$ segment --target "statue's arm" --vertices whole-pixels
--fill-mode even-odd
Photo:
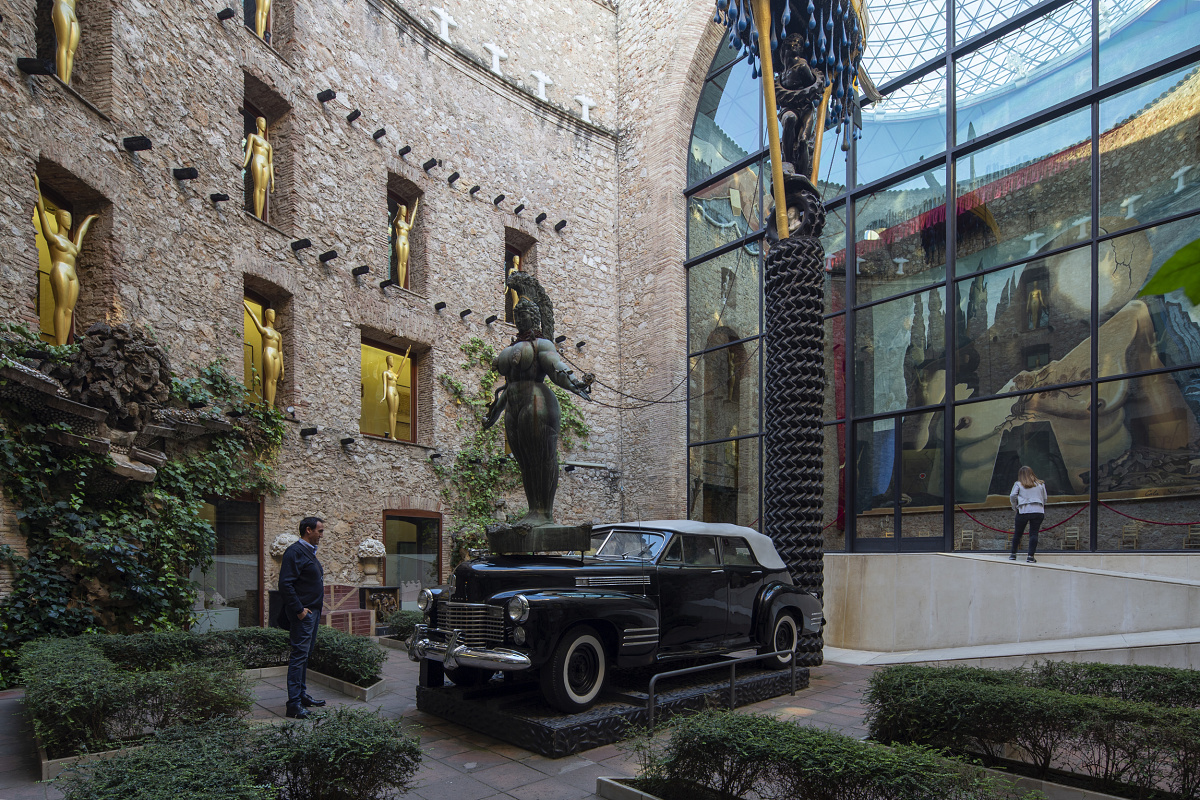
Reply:
[[[586,382],[575,379],[569,366],[558,354],[553,344],[547,340],[538,339],[537,345],[539,364],[542,369],[550,378],[552,382],[564,389],[572,392],[590,400],[590,385]]]
[[[36,190],[36,209],[39,215],[39,220],[43,235],[49,238],[51,229],[48,222],[48,217],[43,198],[40,186],[40,180],[35,173],[34,178]]]
[[[242,166],[243,170],[247,168],[250,162],[252,154],[252,135],[248,134],[245,139],[244,152],[244,158]]]
[[[411,211],[408,216],[407,222],[409,229],[414,224],[417,213],[417,210],[419,206],[419,196],[414,202]]]
[[[245,300],[243,300],[244,307],[248,313],[251,320],[261,336],[266,336],[266,332],[254,312]]]
[[[273,146],[267,143],[267,158],[270,183],[270,190],[274,192],[275,176],[273,158]]]
[[[81,247],[84,239],[92,223],[99,218],[99,214],[92,214],[85,218],[77,230],[74,239],[74,243],[77,248]]]

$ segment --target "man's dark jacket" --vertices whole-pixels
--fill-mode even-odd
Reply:
[[[279,586],[283,603],[277,619],[279,626],[289,631],[292,622],[306,608],[319,617],[322,609],[324,592],[323,569],[317,558],[313,547],[305,542],[299,540],[290,545],[283,556],[279,582]]]

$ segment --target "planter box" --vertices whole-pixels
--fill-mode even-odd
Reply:
[[[307,675],[312,682],[335,690],[344,695],[366,702],[370,701],[384,694],[390,690],[385,679],[381,679],[369,687],[362,687],[355,684],[328,676],[309,668]],[[244,674],[247,678],[256,679],[278,677],[286,677],[288,666],[276,666],[245,670]]]
[[[1115,796],[1034,779],[1015,776],[1009,773],[992,770],[985,770],[990,774],[1011,779],[1020,789],[1028,791],[1035,790],[1043,792],[1048,800],[1127,800]],[[606,800],[660,800],[659,798],[628,785],[628,778],[611,778],[597,777],[596,794]]]
[[[38,745],[38,752],[41,770],[41,781],[47,781],[57,777],[65,770],[73,766],[113,757],[141,749],[141,744],[117,749],[84,754],[56,759],[48,759],[46,752],[39,740]]]
[[[380,636],[378,639],[378,643],[382,646],[391,649],[399,650],[407,652],[407,648],[403,640],[389,636]]]

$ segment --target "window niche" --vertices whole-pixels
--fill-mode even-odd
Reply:
[[[291,389],[293,353],[293,323],[290,296],[268,282],[246,275],[243,296],[243,377],[249,402],[260,403],[267,402],[280,407],[288,405],[294,393]],[[272,329],[279,337],[273,348],[267,340]],[[268,384],[271,378],[276,378],[273,392]]]
[[[244,0],[243,5],[244,24],[252,33],[281,54],[285,53],[285,49],[292,39],[293,27],[293,12],[291,0]]]
[[[75,0],[73,11],[69,4],[64,3],[59,14],[55,14],[55,0],[37,0],[35,11],[35,44],[37,58],[55,63],[61,80],[104,114],[111,114],[113,90],[112,77],[113,27],[112,0]],[[68,45],[59,53],[60,37],[75,44],[72,54]]]
[[[426,295],[427,256],[425,219],[427,210],[422,203],[423,194],[416,184],[393,173],[388,173],[386,227],[388,246],[388,276],[396,285],[421,295]],[[403,257],[403,238],[406,234],[407,240],[407,259]],[[405,209],[402,222],[396,218],[401,208]]]
[[[366,435],[419,443],[422,432],[428,429],[429,420],[422,421],[421,387],[428,385],[428,365],[423,357],[426,349],[405,340],[381,334],[364,332],[361,344],[361,401],[360,432]]]
[[[239,111],[243,120],[243,149],[250,136],[258,134],[258,118],[265,120],[265,137],[271,148],[271,160],[274,176],[274,189],[267,191],[261,217],[256,214],[255,189],[255,160],[243,158],[246,166],[243,170],[244,194],[244,206],[247,212],[286,234],[290,234],[294,212],[294,133],[289,104],[262,81],[248,73],[244,73],[244,87],[243,102]]]
[[[515,292],[507,289],[503,282],[511,271],[518,270],[536,276],[537,266],[536,239],[516,229],[505,227],[505,254],[502,281],[505,309],[504,320],[509,323],[515,323],[513,312],[518,298]]]
[[[35,207],[30,210],[38,261],[35,300],[41,339],[49,343],[68,343],[94,322],[107,319],[116,307],[117,287],[112,268],[110,203],[103,195],[58,165],[44,160],[38,163],[37,172],[48,231],[42,231],[42,216]],[[72,265],[69,257],[54,259],[50,241],[57,236],[65,236],[80,247]],[[56,336],[56,308],[66,315],[62,328]]]

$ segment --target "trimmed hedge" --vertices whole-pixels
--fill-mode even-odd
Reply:
[[[164,669],[175,664],[212,659],[233,659],[247,669],[287,665],[290,652],[288,632],[278,628],[239,628],[232,630],[195,634],[184,631],[151,632],[128,635],[89,634],[75,639],[98,647],[108,659],[125,669]],[[388,652],[371,639],[346,633],[327,626],[318,627],[317,644],[308,666],[323,674],[367,687],[378,680]]]
[[[17,666],[26,689],[25,703],[37,736],[53,759],[88,750],[104,749],[166,727],[223,716],[240,717],[254,704],[243,670],[288,664],[289,634],[279,629],[244,628],[201,634],[179,631],[119,635],[89,634],[69,639],[45,639],[25,644],[19,652]],[[377,681],[388,653],[374,641],[323,626],[318,629],[317,644],[309,663],[312,670],[365,687]]]
[[[387,617],[385,624],[391,629],[391,635],[402,640],[407,639],[412,633],[416,625],[422,621],[424,616],[420,611],[401,610],[393,613]]]
[[[1163,672],[1157,668],[1110,667],[1106,665],[1039,665],[1033,668],[1001,671],[904,666],[875,671],[864,699],[871,737],[881,742],[923,745],[1002,758],[1010,745],[1020,748],[1045,778],[1053,768],[1092,777],[1106,791],[1126,786],[1142,797],[1167,790],[1182,798],[1200,798],[1200,709],[1131,701],[1117,696],[1178,698],[1190,692],[1188,675],[1169,675],[1161,688],[1152,684]],[[1067,687],[1072,693],[1047,686]]]
[[[340,709],[316,715],[311,721],[294,721],[252,728],[236,721],[222,720],[160,732],[142,749],[76,767],[55,783],[69,800],[281,800],[374,800],[410,789],[422,755],[416,738],[403,732],[399,720],[385,720],[373,712]]]
[[[723,710],[710,710],[669,722],[670,734],[666,739],[648,733],[632,745],[641,763],[641,778],[647,789],[662,797],[695,800],[697,787],[727,798],[755,795],[763,800],[792,800],[809,797],[824,800],[996,800],[1037,796],[1015,788],[1012,783],[973,766],[945,758],[925,748],[910,746],[887,748],[837,734],[767,717]]]
[[[136,671],[122,669],[105,657],[102,651],[81,637],[76,639],[45,639],[26,644],[19,652],[17,663],[25,688],[24,705],[36,733],[51,758],[59,758],[90,750],[103,750],[162,728],[223,716],[241,716],[248,712],[254,702],[240,664],[231,660],[205,660],[167,668]]]

